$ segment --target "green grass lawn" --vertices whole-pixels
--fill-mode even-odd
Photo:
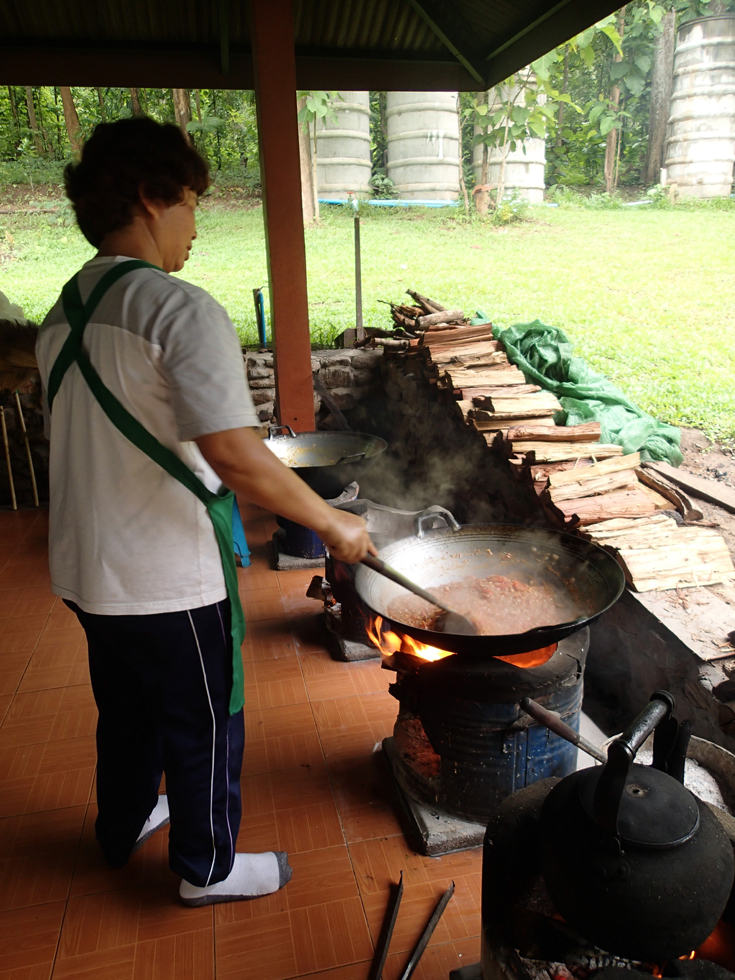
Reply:
[[[640,406],[663,421],[699,427],[720,438],[735,438],[735,211],[634,208],[594,210],[561,207],[532,209],[526,222],[501,228],[443,211],[367,210],[362,225],[364,310],[366,326],[390,326],[389,310],[380,300],[408,300],[403,291],[413,287],[451,307],[486,311],[499,327],[537,319],[565,329],[578,354],[620,386]],[[209,201],[199,211],[199,238],[183,275],[211,292],[228,310],[245,342],[256,340],[251,288],[267,284],[261,210],[231,208]],[[47,215],[19,217],[0,215],[0,288],[32,318],[41,319],[64,282],[93,252],[74,227],[51,224]],[[352,214],[343,208],[325,208],[320,227],[306,230],[312,340],[327,345],[339,331],[354,324]]]

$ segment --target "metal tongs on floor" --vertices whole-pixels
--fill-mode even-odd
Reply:
[[[403,893],[403,871],[401,871],[398,886],[391,889],[393,893],[387,907],[383,924],[371,967],[368,980],[381,980]],[[445,909],[455,890],[455,885],[453,880],[450,886],[439,900],[422,934],[398,980],[408,980],[413,974]]]

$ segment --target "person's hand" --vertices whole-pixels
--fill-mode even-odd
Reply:
[[[377,550],[371,541],[366,528],[365,521],[359,516],[348,512],[331,508],[331,518],[329,526],[320,534],[321,539],[328,548],[331,555],[338,560],[348,563],[357,563],[368,553],[376,555]]]

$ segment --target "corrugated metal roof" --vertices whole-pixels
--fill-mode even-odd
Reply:
[[[418,88],[431,87],[432,78],[437,88],[480,88],[494,83],[616,8],[615,0],[397,0],[294,0],[295,47],[310,84],[303,87],[349,88],[351,79],[373,88],[409,87],[401,83],[412,78],[410,66],[414,65]],[[179,73],[189,79],[200,78],[200,86],[245,87],[251,72],[247,0],[0,0],[0,84],[118,84],[127,63],[137,73],[131,84],[156,84],[152,79]],[[223,43],[232,54],[230,78],[220,71],[219,55]],[[61,72],[66,78],[49,81],[50,71]],[[502,48],[502,58],[493,57]]]

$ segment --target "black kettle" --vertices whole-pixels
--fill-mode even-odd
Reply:
[[[546,796],[540,818],[543,877],[554,906],[570,927],[595,946],[619,956],[653,964],[689,954],[708,938],[721,916],[732,890],[735,867],[732,846],[715,815],[683,785],[684,764],[690,732],[688,722],[680,726],[673,717],[674,699],[668,692],[657,692],[625,732],[610,744],[606,766],[579,771],[561,780]],[[634,763],[636,752],[655,729],[652,767]]]

